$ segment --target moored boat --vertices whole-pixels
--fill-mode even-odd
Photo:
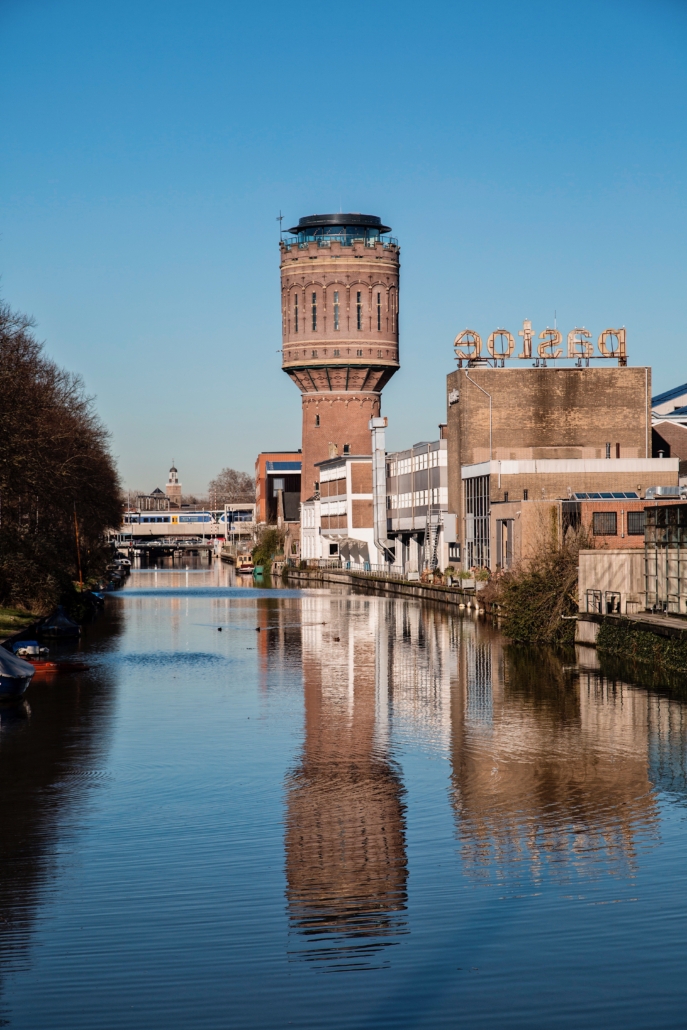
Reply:
[[[253,574],[254,568],[252,556],[248,554],[237,555],[236,560],[236,572],[240,574]]]
[[[49,651],[47,647],[40,645],[38,641],[32,640],[17,640],[12,645],[12,651],[15,656],[22,658],[26,660],[47,658]]]
[[[81,630],[79,625],[67,616],[63,606],[59,606],[56,612],[41,622],[38,627],[38,635],[44,637],[53,637],[57,638],[66,637],[71,637],[80,635]]]
[[[35,672],[34,668],[31,664],[16,656],[3,647],[0,647],[0,700],[14,700],[22,697],[28,687]]]

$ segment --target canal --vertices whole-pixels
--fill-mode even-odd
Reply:
[[[648,690],[556,654],[513,649],[488,622],[408,601],[356,595],[342,588],[301,591],[236,584],[231,569],[215,566],[137,570],[85,633],[78,650],[89,671],[34,681],[23,706],[0,709],[0,1025],[24,1030],[294,1028],[608,1028],[684,1028],[687,992],[687,707],[670,693]]]

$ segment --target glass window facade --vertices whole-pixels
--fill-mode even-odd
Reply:
[[[489,512],[490,476],[486,475],[472,478],[465,480],[465,517],[466,523],[465,530],[466,546],[465,550],[467,567],[489,567],[490,537],[490,519]]]

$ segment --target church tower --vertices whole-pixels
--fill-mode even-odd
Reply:
[[[178,507],[181,505],[181,484],[178,479],[178,472],[174,465],[170,468],[168,481],[165,488],[165,492],[169,500],[171,505]]]
[[[396,239],[387,235],[391,230],[376,216],[357,214],[328,214],[303,217],[280,244],[283,331],[282,367],[301,391],[303,413],[301,499],[306,501],[319,487],[318,462],[346,453],[362,455],[371,453],[369,420],[380,415],[381,390],[399,367],[398,334],[400,248]]]

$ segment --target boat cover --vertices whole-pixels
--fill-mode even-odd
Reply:
[[[6,676],[15,679],[20,679],[34,676],[35,670],[32,664],[12,654],[3,647],[0,647],[0,676]]]
[[[67,616],[62,606],[59,606],[57,610],[53,615],[48,617],[40,624],[39,631],[40,634],[57,636],[72,636],[81,634],[79,625]]]

